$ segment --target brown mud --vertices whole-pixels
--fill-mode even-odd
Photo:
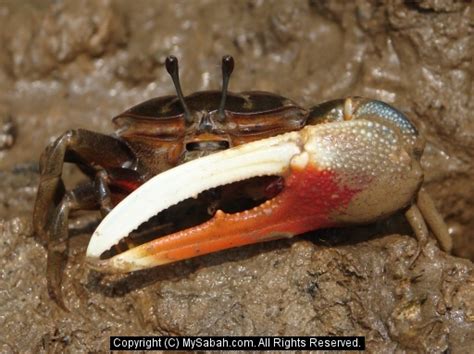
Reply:
[[[108,350],[109,335],[365,335],[369,352],[467,352],[474,347],[474,266],[468,259],[474,259],[474,192],[473,7],[469,1],[439,0],[374,2],[370,1],[153,1],[4,1],[0,1],[0,245],[0,352],[62,352]],[[303,237],[232,250],[121,277],[103,277],[87,269],[83,263],[85,247],[92,230],[89,217],[71,219],[71,254],[64,279],[64,291],[69,312],[61,311],[47,296],[45,274],[45,251],[34,238],[30,219],[38,181],[37,160],[45,146],[68,128],[85,128],[107,133],[113,130],[110,118],[125,109],[148,98],[173,93],[172,84],[163,66],[166,55],[175,54],[180,60],[182,85],[185,93],[221,87],[220,59],[223,54],[232,54],[237,64],[230,84],[231,91],[262,90],[280,93],[305,106],[349,95],[369,96],[389,102],[408,114],[429,141],[423,159],[426,186],[448,224],[455,241],[454,256],[444,254],[432,239],[412,270],[408,267],[417,244],[400,214],[378,225],[316,232]],[[80,177],[74,169],[64,168],[69,186]]]

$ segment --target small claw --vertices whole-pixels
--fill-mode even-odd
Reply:
[[[94,233],[87,249],[87,260],[91,266],[103,271],[127,272],[150,267],[234,247],[298,234],[318,228],[370,222],[394,212],[410,203],[422,180],[422,174],[417,159],[413,157],[407,146],[402,129],[397,128],[397,124],[385,124],[374,112],[367,108],[369,114],[357,116],[364,107],[356,98],[346,106],[353,118],[346,114],[346,120],[305,127],[297,132],[292,132],[243,145],[189,162],[157,175],[132,193],[107,215]],[[200,225],[158,238],[107,259],[100,259],[101,255],[144,222],[161,211],[211,188],[258,176],[281,176],[284,181],[284,188],[277,196],[254,208],[243,212],[232,214],[217,212],[212,219]]]

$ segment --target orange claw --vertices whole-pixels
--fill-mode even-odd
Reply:
[[[219,210],[212,219],[198,226],[177,232],[154,240],[132,249],[116,257],[116,265],[121,264],[124,271],[131,271],[141,269],[144,264],[148,267],[160,265],[240,246],[292,236],[320,228],[333,226],[334,222],[331,218],[331,214],[340,210],[344,210],[359,190],[339,185],[336,173],[326,170],[322,170],[310,163],[304,169],[292,168],[291,172],[285,179],[285,189],[274,198],[250,210],[233,214],[227,214]],[[133,258],[133,264],[126,261]]]

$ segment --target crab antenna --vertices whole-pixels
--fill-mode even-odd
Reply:
[[[174,56],[171,55],[166,58],[165,65],[167,71],[171,77],[177,93],[180,102],[183,108],[185,116],[186,123],[191,123],[192,119],[191,114],[188,107],[187,107],[181,87],[179,78],[179,74],[178,59]]]
[[[218,113],[221,119],[225,118],[224,110],[227,96],[227,91],[230,77],[233,71],[234,67],[234,60],[232,56],[228,55],[222,57],[222,74],[223,78],[222,89],[222,95]]]

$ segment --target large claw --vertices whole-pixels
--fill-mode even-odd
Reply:
[[[87,261],[95,268],[106,271],[127,272],[172,262],[242,245],[295,235],[318,228],[370,222],[410,204],[422,181],[422,175],[415,149],[416,132],[400,113],[382,103],[374,109],[372,100],[347,99],[341,103],[342,119],[316,125],[309,125],[300,130],[243,145],[183,164],[154,177],[127,197],[107,215],[94,233],[87,250]],[[258,176],[281,176],[285,185],[277,196],[252,209],[232,214],[217,211],[211,219],[199,225],[161,237],[106,259],[100,259],[101,255],[154,215],[184,200],[209,189],[252,178]],[[388,109],[387,118],[379,113]]]

